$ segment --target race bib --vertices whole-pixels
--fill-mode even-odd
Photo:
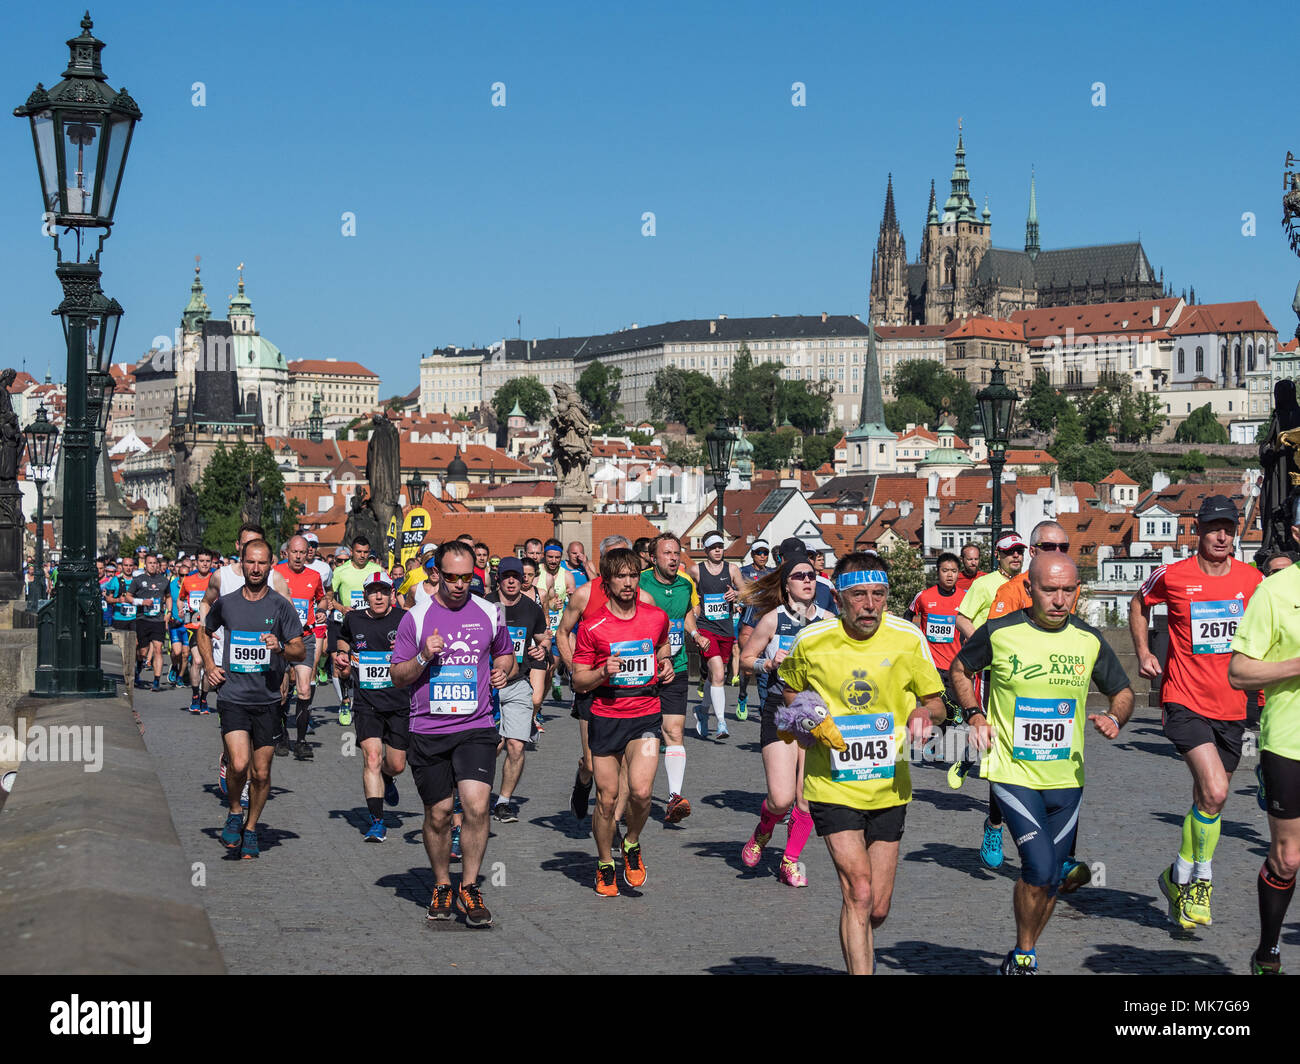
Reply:
[[[548,610],[548,621],[550,630],[553,634],[557,630],[560,620],[562,614],[562,610]]]
[[[726,620],[729,616],[729,605],[722,594],[706,594],[701,597],[703,617],[712,620]]]
[[[204,591],[200,590],[191,590],[188,594],[188,607],[191,612],[198,612],[201,607],[204,596]]]
[[[391,652],[373,651],[357,651],[357,664],[359,685],[362,690],[376,690],[392,688],[390,669]]]
[[[310,601],[306,599],[294,598],[292,602],[298,614],[300,622],[305,626],[307,624]]]
[[[1235,599],[1221,601],[1195,602],[1190,603],[1190,613],[1192,632],[1192,648],[1194,654],[1229,654],[1232,639],[1244,610],[1243,601]]]
[[[926,639],[932,643],[952,643],[955,637],[956,615],[927,615],[926,630]]]
[[[611,644],[611,655],[617,653],[620,658],[620,672],[609,680],[610,685],[618,687],[642,687],[652,683],[656,674],[654,644],[649,640],[630,640]]]
[[[524,660],[524,653],[527,645],[528,637],[528,628],[519,626],[508,626],[509,633],[514,649],[517,662],[522,664]]]
[[[270,650],[262,641],[263,632],[231,631],[230,636],[230,671],[240,673],[257,673],[267,671],[270,663]]]
[[[792,649],[796,636],[793,634],[781,634],[777,636],[778,642],[778,650],[788,652]]]
[[[860,782],[893,778],[895,774],[896,746],[893,713],[878,713],[835,717],[835,722],[847,744],[847,749],[843,751],[829,750],[832,782]]]
[[[1076,703],[1074,699],[1060,698],[1016,698],[1014,713],[1013,756],[1015,760],[1038,762],[1064,760],[1070,758],[1074,733]]]
[[[470,715],[478,710],[477,681],[478,666],[474,665],[444,665],[437,674],[431,676],[429,683],[430,713],[434,715]]]
[[[117,607],[121,619],[126,620],[133,620],[136,616],[136,612],[137,606],[133,603],[119,603]]]
[[[142,600],[142,603],[144,616],[149,617],[157,616],[161,610],[161,604],[159,599],[151,598]]]
[[[682,648],[684,641],[684,619],[680,618],[670,620],[669,627],[669,641],[670,649],[675,656]]]
[[[355,609],[364,608],[365,602],[365,598],[362,590],[355,589],[350,592],[351,609]]]

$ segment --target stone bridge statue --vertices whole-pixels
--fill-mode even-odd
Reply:
[[[580,397],[573,387],[565,382],[559,382],[553,385],[557,403],[556,413],[550,419],[553,457],[557,478],[556,497],[591,496],[591,483],[588,470],[592,453],[590,419]]]

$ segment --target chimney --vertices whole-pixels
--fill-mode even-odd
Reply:
[[[710,320],[709,325],[709,332],[711,335],[716,333],[717,329],[717,324],[715,320]]]
[[[827,312],[823,311],[820,316],[822,323],[826,323],[828,317]]]
[[[720,314],[717,316],[719,321],[720,320],[725,320],[727,319],[727,315],[725,314]]]
[[[1160,321],[1160,309],[1158,305],[1153,305],[1153,327],[1158,326]]]
[[[907,499],[903,499],[899,505],[899,509],[900,517],[908,517],[913,510],[913,503]]]
[[[936,472],[930,472],[927,478],[927,498],[937,498],[939,482],[939,474]]]

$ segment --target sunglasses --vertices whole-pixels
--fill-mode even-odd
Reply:
[[[815,573],[810,570],[806,571],[790,572],[788,579],[797,580],[815,580]]]
[[[1025,554],[1025,547],[1014,547],[1000,552],[1004,554]]]
[[[1049,542],[1043,542],[1036,545],[1036,549],[1043,551],[1058,551],[1062,553],[1068,553],[1069,546],[1068,543],[1061,544]]]
[[[765,549],[761,549],[759,550],[755,550],[751,552],[752,556],[769,556],[769,551]]]
[[[474,573],[464,574],[449,574],[444,571],[438,570],[443,581],[452,584],[469,584],[473,578]]]

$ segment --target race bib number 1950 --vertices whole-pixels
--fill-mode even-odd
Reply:
[[[1243,612],[1243,601],[1234,599],[1219,601],[1190,603],[1190,615],[1192,631],[1192,648],[1194,654],[1227,654],[1230,650],[1231,642]]]
[[[1075,724],[1076,700],[1065,698],[1016,698],[1014,713],[1013,759],[1023,761],[1042,762],[1068,759],[1071,755]]]
[[[847,744],[847,749],[843,751],[830,750],[831,778],[833,782],[859,782],[893,778],[895,774],[896,746],[893,715],[884,713],[838,716],[834,720]]]

